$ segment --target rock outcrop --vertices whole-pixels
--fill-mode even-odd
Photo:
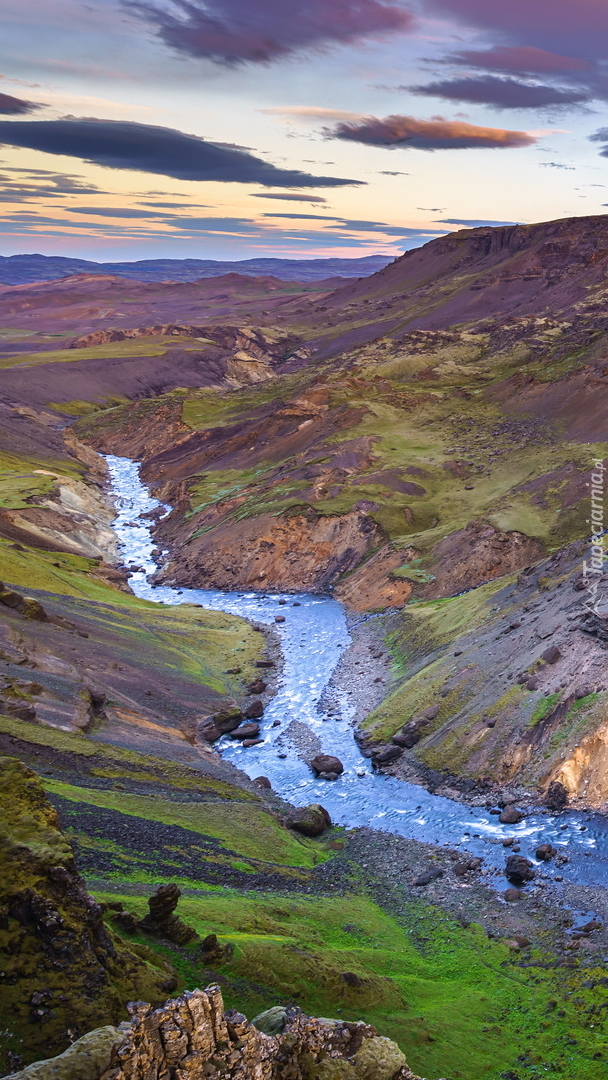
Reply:
[[[225,1012],[220,987],[212,986],[188,993],[155,1010],[144,1002],[131,1003],[132,1024],[123,1026],[123,1037],[112,1028],[90,1033],[59,1059],[40,1063],[13,1075],[12,1080],[142,1080],[209,1080],[218,1076],[226,1080],[416,1080],[398,1046],[365,1023],[310,1018],[296,1008],[274,1008],[251,1023],[235,1009]]]
[[[148,950],[130,951],[104,924],[100,907],[88,893],[76,870],[72,848],[60,831],[57,814],[48,801],[37,775],[16,759],[4,757],[0,759],[0,993],[2,1004],[3,1038],[0,1045],[0,1074],[45,1054],[63,1051],[73,1040],[99,1024],[118,1022],[129,999],[142,994],[159,1002],[178,984],[169,966]]]

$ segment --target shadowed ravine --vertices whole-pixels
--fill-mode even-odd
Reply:
[[[517,826],[503,826],[488,812],[428,793],[424,788],[373,772],[371,763],[362,756],[352,735],[353,714],[348,688],[333,688],[332,698],[339,701],[340,711],[329,717],[322,707],[323,697],[343,650],[349,647],[350,638],[342,605],[334,599],[306,594],[294,595],[240,593],[152,586],[147,579],[157,568],[151,553],[155,545],[150,533],[150,518],[141,517],[160,506],[140,481],[138,464],[126,458],[106,456],[117,514],[113,527],[119,539],[124,561],[145,568],[130,575],[130,585],[137,596],[163,604],[193,603],[232,613],[273,627],[280,639],[284,662],[277,694],[266,708],[261,725],[263,744],[245,749],[226,737],[218,746],[225,758],[252,777],[266,775],[279,795],[297,806],[321,801],[337,824],[369,827],[428,842],[462,846],[484,857],[486,864],[495,868],[497,887],[502,887],[503,846],[488,842],[516,835],[524,855],[533,859],[535,846],[544,841],[567,850],[570,862],[558,870],[543,864],[543,876],[552,877],[558,872],[566,880],[588,885],[608,883],[608,825],[600,815],[572,813],[553,816],[541,811],[531,814]],[[324,751],[338,756],[344,764],[344,774],[333,782],[316,779],[285,731],[292,720],[306,725],[321,743]],[[275,624],[275,615],[285,614],[285,623]],[[279,599],[288,601],[286,606],[278,606]]]

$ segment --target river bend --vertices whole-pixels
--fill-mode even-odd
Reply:
[[[373,771],[370,761],[362,756],[353,736],[353,710],[347,689],[332,688],[332,710],[324,709],[323,698],[342,653],[351,642],[342,605],[332,598],[305,594],[264,594],[153,586],[147,579],[156,571],[149,513],[161,506],[140,480],[138,464],[126,458],[107,456],[112,498],[118,514],[113,524],[124,563],[141,566],[143,570],[131,573],[128,581],[136,596],[164,604],[195,603],[271,626],[279,637],[284,661],[277,693],[266,708],[261,725],[262,744],[248,749],[225,737],[215,748],[249,776],[266,775],[279,795],[297,806],[319,801],[328,809],[335,823],[350,827],[365,826],[428,842],[463,847],[483,857],[487,865],[503,868],[505,851],[497,841],[515,835],[523,854],[532,859],[535,846],[546,841],[567,852],[570,862],[558,868],[542,863],[541,875],[590,884],[608,884],[608,821],[600,815],[575,812],[553,816],[541,811],[530,814],[517,826],[502,826],[490,812],[428,793],[421,787]],[[344,764],[344,774],[332,782],[316,779],[285,731],[293,720],[305,725],[317,737],[324,751],[338,756]],[[285,623],[275,623],[276,614],[285,614]]]

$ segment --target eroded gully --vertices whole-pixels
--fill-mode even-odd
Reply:
[[[336,599],[306,594],[264,594],[153,586],[147,579],[156,571],[149,513],[161,507],[140,480],[138,464],[126,458],[106,456],[117,515],[113,525],[124,561],[143,568],[130,574],[129,584],[137,596],[162,604],[194,603],[240,616],[272,628],[279,636],[283,657],[283,667],[276,695],[266,708],[261,725],[262,744],[247,749],[227,737],[215,746],[227,760],[250,776],[267,775],[276,793],[296,806],[321,801],[336,823],[349,827],[364,826],[427,842],[463,848],[483,857],[486,865],[497,875],[496,885],[504,887],[504,850],[500,841],[508,836],[516,837],[522,853],[533,860],[535,846],[546,841],[565,851],[570,861],[558,869],[543,863],[537,888],[558,874],[565,880],[585,885],[608,885],[608,821],[600,815],[575,812],[553,816],[537,810],[516,826],[502,826],[490,812],[431,794],[421,787],[373,771],[370,761],[362,756],[353,736],[353,705],[348,688],[332,686],[330,715],[323,701],[337,664],[351,642],[344,611]],[[305,726],[325,752],[339,756],[344,765],[344,773],[334,782],[316,779],[287,730],[292,722]],[[276,614],[285,614],[284,623],[275,623]]]

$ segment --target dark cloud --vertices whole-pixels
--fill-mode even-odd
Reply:
[[[380,119],[371,117],[355,122],[341,122],[332,129],[324,129],[326,137],[352,141],[372,146],[413,148],[431,151],[442,149],[480,148],[503,148],[524,147],[535,143],[537,138],[525,132],[483,127],[459,121],[450,121],[439,119],[427,121],[400,115],[395,115]]]
[[[447,57],[448,62],[516,75],[527,74],[531,75],[542,74],[546,75],[576,73],[589,71],[595,69],[595,64],[585,59],[561,55],[531,46],[506,46],[496,45],[489,49],[483,50],[462,50]]]
[[[547,85],[526,83],[513,79],[488,75],[483,77],[443,80],[423,85],[404,87],[415,94],[438,97],[448,100],[517,109],[536,108],[582,104],[590,99],[590,93],[579,88],[564,88]]]
[[[43,105],[6,94],[0,92],[0,115],[25,115],[44,107]]]
[[[553,162],[541,162],[539,163],[541,167],[547,167],[564,170],[575,171],[575,166],[570,166],[565,164],[551,161]]]
[[[293,0],[171,0],[123,0],[124,6],[153,26],[164,44],[181,53],[231,66],[249,63],[266,64],[301,51],[348,43],[394,31],[408,29],[413,23],[412,16],[398,3],[392,3],[387,0]]]
[[[263,193],[251,193],[253,197],[268,199],[290,201],[299,201],[311,203],[326,203],[327,201],[324,197],[316,195],[302,194],[297,194],[285,192],[279,193],[261,192]]]
[[[510,221],[479,219],[458,219],[451,218],[447,219],[441,219],[442,223],[457,225],[470,228],[485,227],[483,226],[495,227],[513,225],[519,224],[516,222]]]
[[[608,35],[608,4],[603,0],[507,0],[422,0],[427,11],[450,15],[466,25],[497,32],[506,44],[530,46],[540,50],[585,60],[605,60]]]
[[[203,139],[172,129],[130,122],[93,119],[67,119],[46,121],[0,121],[0,143],[33,149],[47,153],[81,158],[88,162],[112,168],[133,170],[173,177],[183,180],[249,183],[282,187],[329,187],[363,183],[359,181],[332,177],[316,177],[300,171],[281,169],[248,153],[219,146]]]
[[[600,150],[601,156],[608,157],[608,128],[602,128],[588,137],[590,141],[604,144]]]
[[[412,175],[408,172],[406,172],[391,170],[381,170],[378,175],[397,176],[408,176]]]

